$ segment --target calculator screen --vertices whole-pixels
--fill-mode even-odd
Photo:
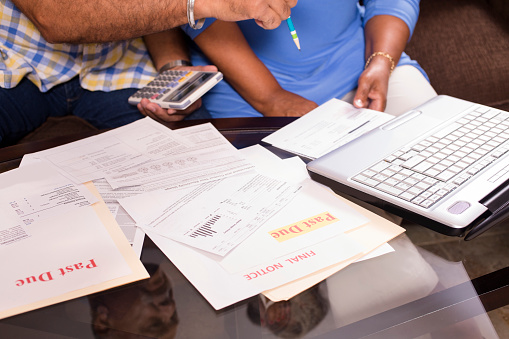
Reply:
[[[170,96],[163,101],[179,101],[184,98],[191,93],[203,83],[207,81],[209,78],[213,76],[213,74],[211,73],[203,73],[190,83],[186,84],[184,87],[177,91],[171,96]]]

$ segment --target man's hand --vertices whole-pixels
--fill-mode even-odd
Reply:
[[[368,68],[362,72],[358,82],[358,87],[353,102],[354,106],[360,108],[367,108],[384,112],[387,102],[388,83],[390,74],[390,64],[387,59],[381,56],[377,56],[371,61]]]
[[[282,21],[287,19],[291,13],[291,9],[297,4],[297,0],[217,0],[213,1],[205,0],[195,0],[195,18],[213,17],[225,21],[239,21],[249,19],[255,19],[256,23],[263,28],[268,29],[273,29],[278,27]]]
[[[161,108],[158,104],[151,102],[147,99],[143,98],[137,106],[140,112],[146,116],[148,116],[157,121],[170,122],[181,121],[196,110],[202,106],[201,99],[199,99],[186,109],[185,110],[165,109]],[[213,72],[217,71],[217,67],[210,65],[208,66],[181,66],[173,68],[176,70],[207,71],[211,71]]]

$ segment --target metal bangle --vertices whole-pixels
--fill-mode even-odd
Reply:
[[[204,24],[205,18],[199,19],[197,23],[195,22],[194,15],[194,1],[196,0],[187,0],[187,17],[190,27],[196,30],[202,28]]]

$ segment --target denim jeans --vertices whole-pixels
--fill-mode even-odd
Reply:
[[[132,88],[108,92],[98,91],[91,91],[81,88],[77,76],[66,83],[57,85],[47,92],[43,93],[30,81],[25,77],[15,88],[9,89],[0,88],[0,145],[6,145],[14,143],[44,123],[48,117],[57,117],[72,114],[84,119],[99,129],[114,128],[127,124],[144,117],[135,106],[128,103],[128,97],[134,93],[137,89]],[[203,107],[190,115],[185,119],[203,119],[210,118],[210,114]]]

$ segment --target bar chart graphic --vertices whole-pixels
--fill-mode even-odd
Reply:
[[[217,233],[213,228],[214,225],[221,219],[221,215],[214,215],[213,217],[204,224],[202,225],[189,235],[191,238],[204,237],[212,237]]]

